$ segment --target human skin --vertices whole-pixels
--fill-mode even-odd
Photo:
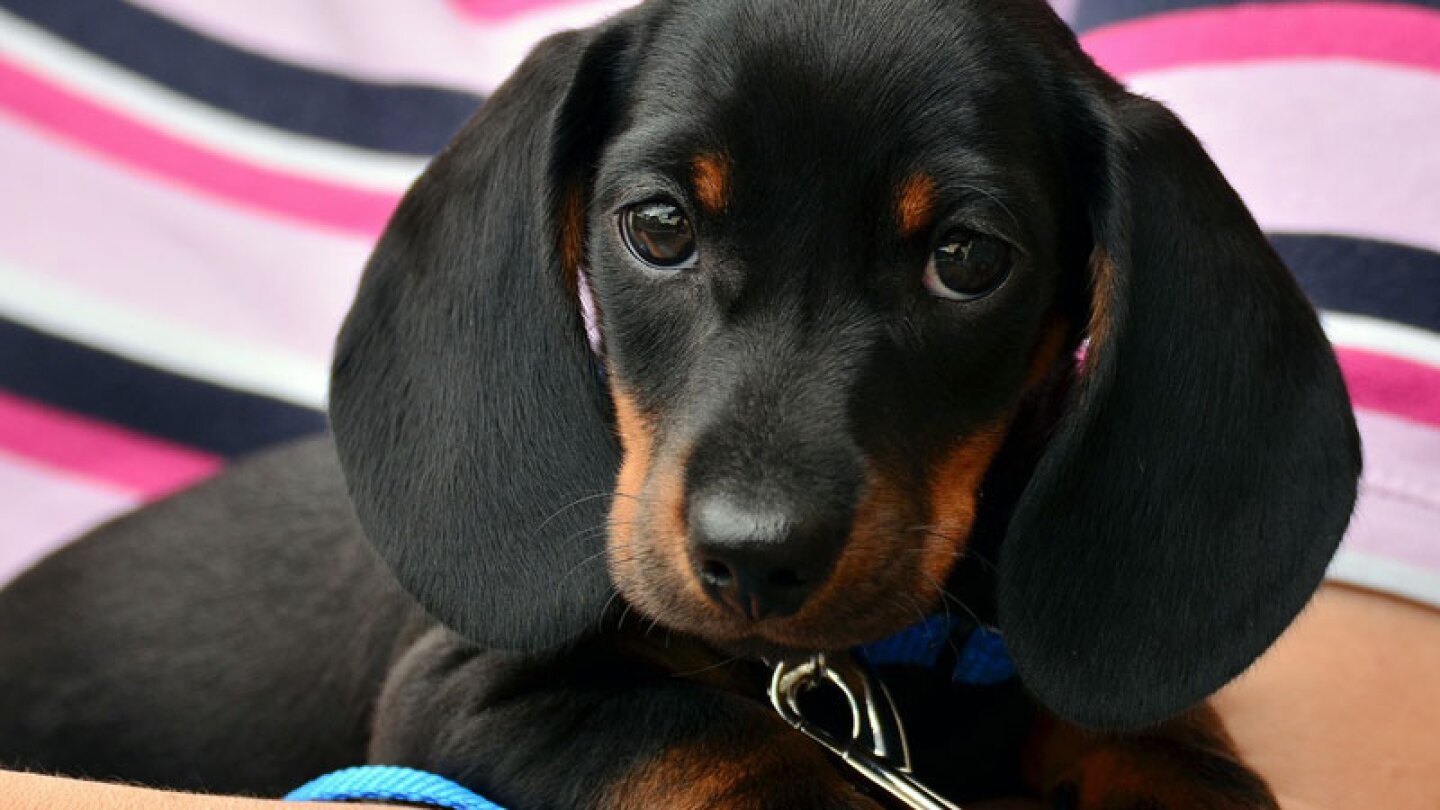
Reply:
[[[1440,805],[1440,673],[1440,613],[1419,604],[1334,584],[1325,586],[1295,624],[1251,670],[1220,693],[1213,705],[1221,714],[1244,760],[1267,779],[1286,810],[1336,810],[1340,808],[1375,807],[1390,810],[1433,810]]]
[[[73,808],[77,810],[258,810],[286,808],[335,808],[333,804],[296,804],[265,800],[164,792],[128,786],[89,782],[24,773],[0,772],[0,807],[4,810],[53,810],[57,808]]]

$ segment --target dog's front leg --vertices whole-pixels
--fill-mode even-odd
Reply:
[[[820,748],[779,721],[760,700],[730,688],[729,672],[743,664],[724,665],[724,660],[674,660],[674,650],[638,651],[635,644],[607,639],[560,654],[528,656],[482,650],[438,628],[414,645],[393,669],[377,707],[370,753],[372,763],[411,766],[448,776],[512,810],[588,808],[606,809],[734,810],[878,810],[878,805],[855,790]]]
[[[1278,810],[1278,803],[1262,778],[1241,761],[1218,715],[1207,705],[1201,705],[1184,715],[1143,732],[1131,734],[1091,733],[1047,716],[1039,720],[1031,745],[1028,767],[1030,781],[1051,803],[1054,810]]]

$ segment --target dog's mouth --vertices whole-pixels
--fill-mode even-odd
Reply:
[[[625,451],[609,519],[607,553],[610,576],[627,607],[655,625],[697,638],[731,654],[774,659],[838,651],[886,638],[934,613],[946,598],[945,583],[964,552],[976,516],[981,482],[1005,437],[1004,420],[971,431],[932,458],[921,473],[913,466],[865,459],[851,478],[812,463],[808,479],[791,468],[789,478],[759,470],[715,475],[715,456],[672,434],[667,440],[649,428],[630,399],[617,389],[617,418]],[[772,477],[789,483],[779,490],[754,484]]]
[[[629,609],[664,629],[696,637],[728,654],[774,661],[848,649],[888,637],[930,616],[948,597],[943,586],[956,562],[964,555],[973,509],[965,509],[965,520],[945,530],[937,529],[919,505],[888,488],[866,494],[832,561],[806,569],[804,547],[796,558],[782,554],[768,567],[742,555],[709,554],[679,520],[665,518],[675,513],[637,498],[613,516],[608,558],[612,579]],[[787,568],[785,560],[800,561]]]

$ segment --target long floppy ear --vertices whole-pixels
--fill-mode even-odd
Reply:
[[[1085,726],[1129,729],[1159,721],[1203,699],[1242,671],[1282,632],[1315,590],[1350,518],[1360,466],[1359,443],[1345,386],[1314,312],[1244,206],[1190,132],[1162,105],[1114,89],[1091,124],[1092,156],[1102,165],[1089,195],[1093,237],[1090,346],[1072,401],[1016,510],[1002,548],[997,598],[1001,625],[1026,685],[1053,711]]]
[[[541,44],[410,189],[373,254],[338,344],[331,386],[331,421],[347,483],[366,535],[403,586],[444,624],[485,646],[532,650],[563,644],[596,622],[612,590],[605,567],[603,529],[620,457],[605,396],[585,337],[577,297],[589,173],[614,120],[630,23],[622,18],[600,30],[556,35]]]

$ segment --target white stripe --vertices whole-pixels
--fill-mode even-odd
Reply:
[[[1136,74],[1128,79],[1131,87],[1170,105],[1196,133],[1267,232],[1341,233],[1440,252],[1440,138],[1436,134],[1436,121],[1440,121],[1440,73],[1404,67],[1342,60],[1294,59],[1183,67]]]
[[[271,170],[382,192],[401,193],[426,166],[425,159],[385,153],[300,135],[260,124],[197,101],[101,59],[0,9],[0,53],[50,82],[142,124],[178,138]]]
[[[1342,548],[1331,564],[1327,573],[1328,578],[1356,585],[1377,591],[1397,595],[1440,608],[1440,576],[1413,565],[1409,565],[1385,558],[1348,550]]]
[[[1375,318],[1331,311],[1321,312],[1321,321],[1330,340],[1338,346],[1382,353],[1440,369],[1440,335],[1424,330]]]
[[[0,287],[6,294],[0,298],[0,316],[57,336],[113,353],[140,363],[221,386],[238,389],[313,408],[324,408],[328,382],[327,364],[280,349],[201,330],[166,319],[160,315],[121,307],[79,290],[0,264]]]

